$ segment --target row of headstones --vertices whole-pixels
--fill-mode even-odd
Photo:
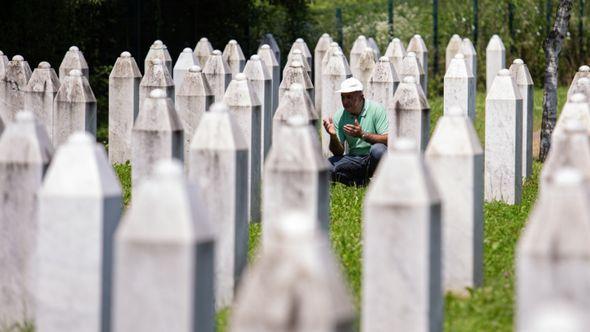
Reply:
[[[196,326],[204,330],[212,330],[215,310],[232,304],[235,287],[246,262],[248,243],[247,182],[248,144],[233,116],[224,104],[217,104],[202,116],[190,153],[189,182],[185,180],[181,165],[177,162],[157,162],[153,172],[136,185],[132,204],[119,225],[122,208],[121,187],[102,147],[88,134],[76,133],[53,154],[52,145],[44,128],[29,111],[19,112],[0,138],[0,176],[3,199],[0,212],[3,237],[0,264],[5,272],[0,279],[3,296],[0,300],[0,321],[3,329],[23,320],[34,320],[39,331],[70,330],[85,331],[108,330],[112,322],[114,330],[192,330]],[[321,154],[317,132],[304,118],[294,117],[277,132],[277,141],[282,148],[270,151],[265,170],[265,216],[263,246],[266,250],[246,279],[243,292],[259,283],[268,288],[266,269],[278,272],[277,259],[289,252],[300,259],[287,262],[286,268],[296,267],[307,275],[310,294],[324,298],[332,296],[337,289],[344,300],[333,302],[351,315],[353,311],[335,261],[330,253],[327,235],[329,198],[329,180],[327,163]],[[145,102],[154,104],[153,112],[164,109],[165,92],[155,89]],[[318,260],[316,271],[309,276],[309,257]],[[302,279],[295,273],[289,281],[293,287],[301,285]],[[245,308],[256,308],[249,304],[257,301],[244,294]],[[276,290],[282,289],[284,283],[277,279]],[[289,144],[294,138],[299,144]]]
[[[590,195],[588,184],[590,177],[590,78],[590,67],[581,65],[568,90],[568,99],[561,112],[552,135],[552,145],[541,172],[540,188],[537,202],[529,216],[517,247],[516,270],[517,279],[516,288],[516,331],[587,331],[590,327],[590,322],[585,314],[588,302],[588,272],[590,268],[588,244],[590,233],[588,225],[590,214],[588,210]]]
[[[295,178],[297,179],[291,181],[290,186],[293,186],[293,183],[299,183],[300,179],[299,178]],[[403,147],[404,144],[408,145],[407,144],[407,142],[405,143],[398,143]],[[281,209],[281,204],[277,205],[278,208]],[[299,156],[302,154],[294,154],[294,156]],[[162,96],[165,94],[161,93],[160,92],[160,96]],[[456,112],[456,111],[454,112],[458,114],[462,112]],[[271,196],[264,196],[267,197],[273,197]],[[321,209],[317,209],[318,212]],[[283,207],[286,205],[282,205]],[[434,138],[433,141],[435,141]],[[311,140],[312,142],[314,141],[312,140]],[[400,141],[403,142],[403,141],[404,140]],[[413,84],[416,85],[418,84]],[[215,113],[217,112],[212,112]],[[305,122],[304,120],[303,122]],[[311,132],[313,132],[312,130]],[[292,158],[291,160],[293,160]],[[311,220],[313,220],[312,218]],[[454,130],[453,131],[454,133]],[[399,146],[398,147],[399,149]],[[402,149],[403,151],[403,148]],[[393,153],[392,154],[393,156]],[[326,201],[327,203],[327,200]],[[327,213],[326,214],[327,216]]]
[[[49,63],[41,62],[33,72],[26,60],[20,55],[15,55],[10,62],[0,50],[0,126],[4,126],[15,119],[16,114],[25,109],[31,111],[45,126],[51,140],[56,146],[62,144],[74,130],[85,130],[96,134],[96,100],[88,82],[89,72],[88,66],[81,51],[73,45],[66,54],[59,68],[59,77]]]

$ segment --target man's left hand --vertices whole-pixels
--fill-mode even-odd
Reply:
[[[357,119],[355,119],[354,124],[344,125],[343,128],[344,132],[350,136],[355,137],[361,138],[363,134],[362,128],[361,127]]]

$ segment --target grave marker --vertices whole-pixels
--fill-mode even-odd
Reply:
[[[76,132],[56,152],[39,193],[39,217],[38,240],[36,254],[37,261],[36,304],[35,326],[37,331],[57,332],[62,331],[97,332],[110,331],[110,322],[112,273],[113,235],[119,220],[123,206],[121,188],[116,175],[109,162],[104,148],[95,142],[95,138],[87,132]]]
[[[109,148],[108,150],[110,163],[124,163],[131,159],[131,147],[133,123],[139,112],[139,93],[142,76],[138,66],[135,60],[129,52],[123,52],[117,60],[109,77]]]
[[[61,85],[61,83],[54,69],[46,62],[41,62],[33,72],[31,77],[25,88],[24,110],[31,111],[44,127],[48,136],[51,141],[52,135],[54,112],[54,100]]]
[[[485,120],[485,201],[499,200],[511,205],[520,204],[522,191],[522,98],[515,83],[507,69],[501,69],[488,92],[486,99]]]
[[[236,286],[241,278],[241,274],[247,263],[248,243],[249,239],[248,230],[248,221],[249,217],[248,208],[249,194],[247,181],[248,175],[248,144],[240,129],[224,104],[218,103],[212,106],[209,112],[204,113],[195,134],[189,153],[189,179],[197,184],[200,192],[207,194],[202,195],[202,199],[216,230],[215,273],[216,305],[217,309],[232,305]]]
[[[164,160],[157,163],[153,175],[144,180],[135,191],[134,202],[124,215],[121,225],[116,231],[115,244],[113,331],[172,331],[185,332],[214,330],[214,233],[204,206],[196,187],[185,180],[180,161]]]
[[[83,76],[81,71],[73,69],[63,81],[54,100],[54,112],[52,134],[52,144],[57,148],[68,140],[69,136],[78,131],[86,131],[93,135],[96,135],[97,125],[97,104],[96,99],[87,79]]]
[[[434,181],[440,194],[442,205],[443,267],[443,283],[445,291],[461,295],[469,295],[468,290],[482,285],[483,279],[483,244],[484,238],[483,203],[484,185],[483,181],[484,161],[483,150],[472,123],[465,115],[462,109],[456,106],[449,109],[446,113],[438,122],[425,153],[425,158]]]
[[[401,138],[396,140],[390,151],[381,162],[367,191],[363,214],[363,236],[362,327],[362,331],[390,331],[393,326],[400,331],[443,331],[443,300],[441,258],[441,201],[438,192],[417,145],[411,139]]]

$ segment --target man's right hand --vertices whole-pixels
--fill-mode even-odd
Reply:
[[[326,131],[329,135],[336,135],[336,130],[335,126],[331,117],[323,119],[323,125]]]

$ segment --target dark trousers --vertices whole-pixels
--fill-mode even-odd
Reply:
[[[328,159],[331,165],[331,169],[330,169],[332,181],[336,182],[340,182],[346,185],[355,185],[359,186],[366,185],[369,179],[373,174],[380,160],[387,150],[386,145],[379,143],[372,145],[368,155],[360,156],[349,155],[337,156],[333,156]]]

